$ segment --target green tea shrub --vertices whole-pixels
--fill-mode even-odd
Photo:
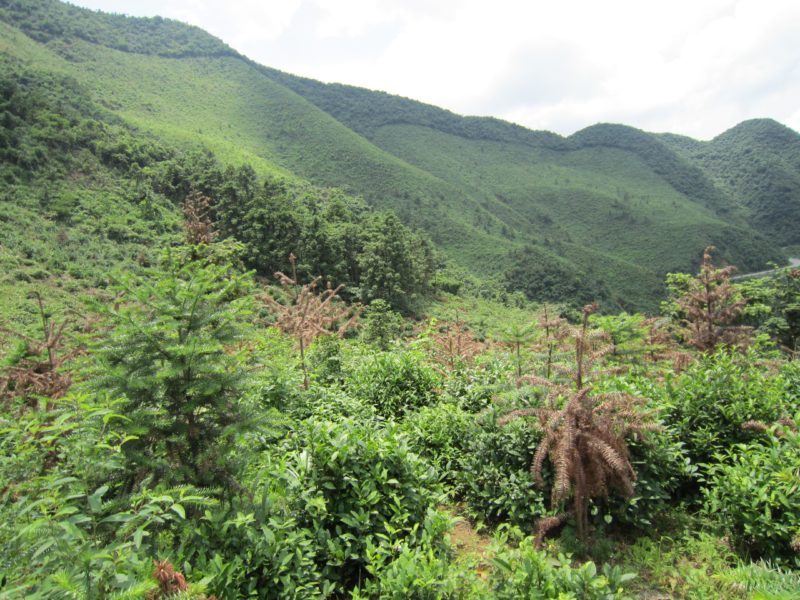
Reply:
[[[497,362],[480,367],[464,368],[450,373],[444,384],[444,395],[458,404],[463,410],[474,413],[478,412],[489,406],[505,375],[505,370]]]
[[[738,445],[717,457],[718,463],[709,468],[708,483],[705,493],[705,510],[729,532],[738,548],[754,556],[792,563],[800,567],[800,495],[797,490],[800,485],[800,435],[787,430],[779,438],[771,435],[765,440]]]
[[[474,416],[452,404],[442,403],[437,405],[421,408],[418,412],[409,414],[401,426],[407,432],[412,445],[417,452],[433,464],[443,481],[451,486],[455,485],[459,472],[461,460],[472,441],[472,435],[475,429]]]
[[[332,421],[351,418],[360,422],[377,421],[379,418],[374,407],[362,399],[353,398],[344,390],[334,387],[313,386],[299,394],[294,403],[286,412],[300,421],[311,417]]]
[[[636,527],[642,530],[652,528],[658,517],[664,514],[669,505],[677,496],[681,487],[691,480],[697,470],[686,454],[683,444],[671,429],[663,427],[647,434],[646,439],[639,436],[628,436],[625,441],[630,454],[630,460],[636,474],[633,497],[627,499],[612,496],[600,501],[597,514],[606,520]],[[663,394],[663,389],[651,379],[633,375],[605,378],[594,387],[605,392],[622,392],[644,398],[656,398]]]
[[[544,492],[536,487],[530,469],[535,450],[540,440],[541,432],[520,419],[501,426],[497,424],[495,415],[487,415],[480,420],[480,426],[474,430],[463,455],[457,480],[458,490],[465,502],[470,516],[480,522],[491,524],[507,521],[523,527],[531,528],[536,520],[545,513]]]
[[[741,356],[722,351],[715,354],[705,356],[680,376],[667,383],[666,416],[667,424],[673,428],[679,439],[685,443],[686,452],[693,463],[707,463],[713,460],[714,453],[722,452],[736,444],[752,439],[752,434],[742,429],[743,424],[751,420],[773,423],[788,411],[786,399],[787,391],[786,379],[782,375],[768,373],[751,353]]]
[[[384,428],[350,419],[343,419],[337,422],[309,421],[287,443],[286,452],[296,456],[295,468],[305,487],[307,496],[313,492],[319,505],[315,526],[318,542],[325,550],[325,562],[332,578],[339,582],[352,584],[365,576],[366,552],[368,546],[390,548],[399,543],[407,543],[411,547],[427,542],[423,525],[430,520],[430,513],[444,498],[435,470],[411,450],[407,438],[398,426],[391,424]]]
[[[499,600],[579,598],[583,600],[610,600],[627,598],[624,587],[627,582],[636,577],[634,574],[624,572],[617,566],[604,565],[600,573],[593,562],[587,562],[579,566],[573,566],[569,556],[561,554],[557,559],[535,549],[534,541],[530,536],[520,540],[517,547],[508,544],[508,540],[500,538],[503,544],[498,547],[492,561],[494,567],[489,582],[493,599]]]
[[[321,544],[317,519],[325,509],[314,488],[306,491],[304,481],[294,468],[293,457],[269,458],[262,467],[249,493],[231,496],[226,503],[214,510],[207,510],[201,519],[188,523],[181,535],[178,553],[181,563],[192,568],[185,573],[211,577],[210,590],[220,600],[236,600],[243,598],[273,599],[302,598],[316,599],[328,596],[334,586],[324,576],[325,549]]]
[[[634,495],[627,500],[611,495],[605,502],[607,511],[598,511],[606,518],[644,530],[653,527],[659,516],[663,515],[683,484],[690,479],[695,472],[695,467],[691,464],[684,451],[682,443],[676,440],[670,431],[656,431],[649,434],[646,440],[638,439],[630,439],[626,441],[631,459],[631,463],[637,476],[634,486]]]
[[[404,546],[390,563],[384,564],[379,562],[369,567],[375,578],[365,581],[352,595],[352,600],[477,600],[481,598],[489,598],[487,591],[469,564],[452,562],[445,556],[430,549],[411,549]]]
[[[321,598],[336,592],[342,594],[371,576],[369,564],[389,564],[397,555],[397,548],[441,550],[450,519],[434,509],[444,499],[434,471],[409,448],[406,438],[395,424],[385,429],[375,424],[344,418],[334,423],[315,419],[302,423],[274,451],[263,456],[260,466],[253,466],[247,493],[235,495],[217,511],[209,511],[182,536],[180,558],[200,575],[213,576],[211,590],[222,600],[245,597],[268,598]]]
[[[344,379],[343,358],[343,341],[335,335],[324,335],[316,339],[308,350],[307,357],[313,380],[321,385],[336,385],[342,383]]]
[[[384,352],[360,358],[347,375],[345,387],[353,397],[363,400],[374,406],[379,414],[388,418],[401,418],[409,411],[432,404],[437,399],[437,391],[441,383],[440,375],[425,361],[424,355],[415,351],[403,351],[401,352]]]

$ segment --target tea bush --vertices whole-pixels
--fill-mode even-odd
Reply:
[[[441,378],[433,368],[425,362],[424,354],[413,351],[385,352],[359,357],[346,378],[345,387],[352,396],[373,405],[381,416],[395,418],[403,417],[408,411],[432,404],[437,399],[437,391],[441,383]]]
[[[367,546],[390,547],[404,542],[413,546],[423,540],[423,526],[430,513],[443,499],[442,491],[433,468],[411,451],[406,437],[398,427],[391,424],[384,428],[344,418],[338,422],[307,421],[287,443],[286,452],[296,456],[294,466],[306,489],[305,494],[316,493],[321,510],[317,516],[322,534],[318,534],[318,541],[325,549],[327,565],[338,581],[352,583],[364,576]]]
[[[387,565],[369,565],[376,578],[367,581],[353,592],[352,600],[378,599],[383,600],[476,600],[489,597],[486,589],[477,577],[469,564],[462,563],[454,564],[445,556],[430,549],[420,550],[403,547],[393,561]]]
[[[599,573],[594,562],[587,562],[579,566],[573,566],[570,556],[561,554],[557,560],[543,552],[536,550],[531,536],[521,539],[517,548],[508,544],[508,539],[501,538],[502,545],[498,547],[492,561],[494,568],[489,581],[492,597],[497,600],[576,598],[584,600],[609,600],[626,598],[624,585],[636,575],[624,572],[618,567],[604,566]]]
[[[694,464],[711,462],[715,453],[722,452],[736,444],[752,439],[752,434],[742,429],[744,423],[753,420],[773,423],[788,411],[786,379],[782,375],[766,373],[764,365],[759,365],[757,357],[751,354],[740,356],[721,351],[713,355],[704,356],[684,373],[667,384],[666,415],[667,423],[685,444],[686,452]]]
[[[705,510],[728,531],[739,548],[757,557],[786,561],[800,567],[800,495],[798,489],[800,478],[800,434],[785,431],[781,438],[770,436],[767,440],[738,445],[718,457],[718,463],[709,468]]]
[[[535,520],[545,512],[544,492],[535,486],[530,470],[533,456],[542,434],[521,419],[502,426],[497,424],[495,415],[489,414],[482,417],[470,440],[462,458],[456,487],[466,503],[469,514],[479,522],[494,524],[506,521],[528,528],[532,527]]]
[[[442,403],[437,405],[421,408],[418,412],[410,414],[403,423],[403,430],[407,432],[412,445],[419,454],[428,459],[435,468],[444,482],[451,486],[455,485],[459,473],[460,461],[473,441],[474,423],[474,416],[452,404]]]

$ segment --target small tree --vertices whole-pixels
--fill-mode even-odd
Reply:
[[[534,338],[534,333],[531,325],[521,325],[514,323],[507,327],[502,332],[501,341],[512,348],[514,355],[516,370],[516,375],[518,382],[522,377],[522,348],[530,344]]]
[[[97,388],[127,398],[128,433],[139,438],[124,445],[128,461],[141,477],[152,474],[159,479],[208,485],[224,481],[227,475],[226,452],[232,447],[234,431],[246,421],[238,396],[245,376],[241,353],[234,352],[234,346],[243,336],[243,318],[250,313],[250,275],[234,272],[228,265],[217,265],[204,260],[184,261],[167,254],[160,267],[147,270],[144,277],[124,276],[116,288],[124,295],[119,302],[106,310],[106,322],[111,328],[106,339],[100,341],[96,349],[98,359]]]
[[[612,347],[604,333],[588,329],[589,316],[598,308],[594,304],[584,307],[582,325],[572,329],[568,338],[574,349],[574,362],[572,366],[554,363],[553,367],[569,377],[570,383],[554,382],[534,376],[528,379],[550,389],[548,407],[515,410],[498,421],[502,424],[523,416],[537,416],[544,435],[536,449],[531,469],[538,485],[544,486],[543,468],[548,457],[555,475],[551,493],[551,505],[556,508],[571,497],[573,501],[572,509],[579,539],[584,543],[588,538],[588,516],[589,502],[592,497],[606,497],[613,488],[626,497],[631,496],[636,478],[625,441],[626,436],[654,429],[648,414],[638,410],[643,401],[630,395],[621,393],[593,393],[589,380],[609,370],[600,369],[603,357],[610,353]],[[564,514],[543,519],[536,526],[536,539],[539,544],[548,530],[562,523],[568,517]],[[563,396],[569,396],[563,406],[557,405]]]
[[[305,356],[305,350],[314,339],[322,335],[335,335],[342,337],[350,328],[354,327],[361,310],[343,305],[338,295],[343,285],[333,288],[329,285],[320,293],[316,289],[323,277],[318,277],[303,286],[298,285],[296,270],[296,257],[292,253],[289,258],[293,271],[293,277],[289,277],[280,271],[274,274],[288,294],[290,301],[287,305],[280,302],[268,293],[261,296],[263,300],[276,314],[276,326],[285,333],[294,337],[298,340],[302,368],[304,376],[304,388],[308,388],[309,380]]]
[[[475,339],[475,335],[470,330],[466,322],[456,314],[455,320],[441,325],[432,335],[433,346],[432,350],[435,357],[439,363],[444,365],[449,371],[454,371],[473,362],[475,358],[487,349],[487,345]]]
[[[732,326],[731,324],[742,312],[745,300],[740,298],[730,282],[730,277],[735,267],[716,268],[712,263],[711,252],[715,249],[711,245],[704,250],[703,262],[696,278],[689,280],[687,288],[683,295],[676,300],[685,315],[683,321],[688,343],[701,351],[710,351],[722,344],[735,344],[743,342],[749,328]]]
[[[42,297],[38,292],[32,292],[38,306],[43,338],[36,339],[5,327],[0,327],[0,331],[21,339],[22,344],[15,356],[11,357],[8,365],[0,371],[0,398],[24,398],[27,406],[34,409],[38,396],[54,400],[64,395],[72,385],[72,377],[70,372],[63,370],[62,366],[81,352],[78,346],[70,350],[65,349],[65,329],[70,322],[63,320],[59,325],[53,322],[46,311]]]

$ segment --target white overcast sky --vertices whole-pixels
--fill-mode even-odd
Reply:
[[[169,17],[200,26],[259,63],[302,76],[377,89],[431,103],[463,114],[496,116],[533,128],[568,134],[597,122],[620,122],[651,131],[671,131],[706,140],[747,118],[770,117],[800,131],[800,0],[254,0],[72,0],[76,5],[131,15]]]

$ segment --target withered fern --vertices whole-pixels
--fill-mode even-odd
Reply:
[[[591,498],[606,497],[613,489],[626,497],[631,497],[636,478],[625,440],[627,436],[643,433],[655,429],[651,414],[642,409],[643,400],[624,393],[593,393],[589,380],[609,370],[600,368],[611,344],[602,345],[605,336],[588,328],[588,317],[597,309],[593,304],[584,308],[582,326],[571,329],[569,340],[574,350],[574,366],[553,365],[569,377],[569,385],[531,376],[531,382],[545,385],[550,391],[548,404],[544,407],[518,410],[505,415],[499,422],[504,423],[523,416],[536,416],[543,436],[534,454],[531,471],[538,486],[545,486],[543,474],[545,463],[549,460],[553,470],[551,504],[554,509],[572,499],[572,511],[578,536],[584,543],[588,538],[588,511]],[[535,527],[537,544],[541,542],[548,531],[564,522],[565,516],[543,518]],[[565,397],[563,405],[558,402]]]
[[[319,276],[303,286],[298,283],[296,271],[296,257],[292,253],[289,258],[293,271],[292,278],[281,272],[276,272],[275,276],[283,287],[289,300],[284,304],[267,292],[260,297],[276,316],[275,326],[298,341],[301,362],[304,378],[304,389],[309,387],[309,379],[305,356],[306,349],[315,338],[325,335],[334,335],[341,337],[350,329],[355,326],[361,311],[360,307],[346,306],[339,297],[339,293],[343,288],[343,284],[333,288],[329,283],[321,292],[317,289],[323,278]]]

